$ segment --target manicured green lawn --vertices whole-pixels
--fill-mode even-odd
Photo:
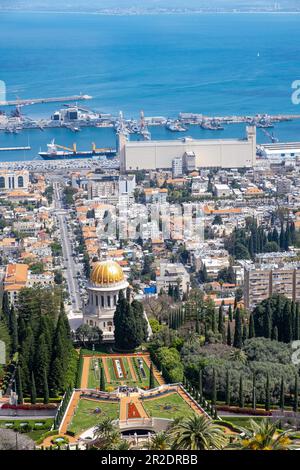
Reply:
[[[26,418],[18,420],[4,419],[0,418],[0,428],[14,429],[15,426],[19,427],[20,423],[28,423],[32,427],[31,431],[25,433],[23,434],[27,436],[35,441],[36,441],[45,433],[50,430],[54,420],[50,418],[46,419],[27,420]],[[43,426],[39,427],[36,423],[43,423]],[[12,426],[5,426],[9,423]]]
[[[105,418],[108,417],[112,419],[119,419],[119,403],[99,402],[84,399],[80,399],[76,412],[69,426],[68,430],[77,433],[75,434],[80,434],[86,430],[96,425],[100,422]],[[100,412],[96,414],[95,410],[98,408]]]
[[[109,371],[111,383],[110,384],[106,381],[107,386],[117,387],[120,385],[126,385],[130,387],[134,387],[137,386],[145,389],[149,388],[150,376],[150,372],[149,368],[146,363],[143,359],[143,366],[145,373],[145,379],[137,373],[138,365],[138,361],[136,357],[124,356],[120,356],[119,360],[122,360],[123,364],[127,377],[123,379],[117,378],[115,371],[113,362],[114,358],[107,356],[105,359]],[[98,360],[99,366],[101,363],[101,359],[91,358],[90,365],[88,381],[88,388],[98,388],[100,380],[99,373],[100,369],[94,371],[94,362]],[[137,380],[134,379],[129,366],[129,360],[131,363]],[[155,381],[155,386],[159,386],[156,380]]]
[[[98,358],[92,358],[90,361],[89,369],[88,384],[88,388],[99,388],[100,380],[100,362]],[[98,368],[95,368],[96,363],[98,366]]]
[[[143,404],[146,411],[151,417],[155,417],[171,419],[175,419],[175,418],[192,416],[194,413],[187,403],[176,393],[163,397],[149,400],[143,400]]]

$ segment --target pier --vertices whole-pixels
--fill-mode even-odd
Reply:
[[[23,146],[19,147],[12,147],[0,148],[0,151],[24,151],[31,150],[31,147],[29,146]]]
[[[63,102],[77,101],[88,100],[92,99],[92,96],[79,94],[81,95],[68,96],[60,97],[54,97],[30,99],[21,99],[6,101],[0,101],[0,106],[13,106],[30,105],[42,103]]]

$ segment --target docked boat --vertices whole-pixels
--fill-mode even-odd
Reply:
[[[173,132],[186,132],[187,130],[187,128],[181,125],[181,123],[177,121],[174,121],[168,120],[166,124],[166,129],[167,129]]]
[[[53,138],[51,143],[47,145],[47,152],[39,151],[39,156],[45,160],[75,159],[78,158],[92,158],[96,156],[116,156],[116,150],[111,148],[96,148],[96,146],[93,142],[92,146],[92,150],[88,151],[78,151],[76,144],[73,144],[73,148],[70,148],[56,144]]]

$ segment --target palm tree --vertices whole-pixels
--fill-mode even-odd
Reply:
[[[204,415],[194,416],[185,419],[180,422],[171,429],[172,447],[173,449],[186,450],[212,450],[214,449],[219,450],[224,448],[227,443],[227,439],[222,428],[215,424]]]
[[[229,355],[230,360],[242,363],[243,364],[245,364],[247,361],[247,357],[246,353],[242,350],[238,349],[234,349],[234,350],[230,352],[230,357]]]
[[[147,446],[149,450],[166,450],[170,449],[170,441],[169,437],[166,432],[157,432],[159,433],[153,435],[150,440],[149,445]]]
[[[121,440],[117,448],[117,450],[122,451],[130,450],[131,444],[130,446],[130,442],[126,441],[125,439],[121,439]]]
[[[101,437],[101,438],[109,436],[112,432],[116,429],[112,420],[108,417],[105,417],[96,427],[94,433],[96,437]]]
[[[122,442],[120,431],[116,427],[111,419],[107,417],[103,421],[99,423],[94,432],[95,438],[92,444],[95,448],[103,450],[114,450],[118,449]]]
[[[240,438],[240,442],[237,443],[239,448],[246,450],[289,450],[292,442],[290,438],[292,434],[290,431],[278,432],[276,423],[272,423],[269,420],[261,419],[258,423],[251,419],[249,429],[244,429],[244,436]]]

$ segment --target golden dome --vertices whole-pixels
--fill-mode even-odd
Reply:
[[[118,283],[124,281],[124,274],[122,269],[119,264],[115,262],[110,260],[111,261],[96,262],[92,270],[90,279],[93,284],[100,285],[106,285]]]

